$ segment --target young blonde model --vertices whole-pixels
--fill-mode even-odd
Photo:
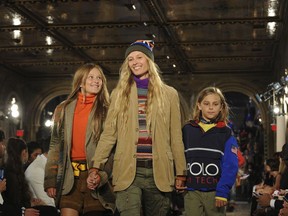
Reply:
[[[114,199],[112,190],[110,189],[108,180],[112,167],[112,163],[107,163],[105,168],[100,174],[102,178],[100,184],[97,190],[91,191],[87,188],[86,182],[88,174],[88,170],[93,164],[93,157],[103,126],[109,104],[109,97],[106,85],[106,79],[102,70],[99,66],[93,63],[86,63],[78,68],[74,76],[71,92],[66,100],[56,107],[54,114],[54,124],[52,131],[50,146],[45,172],[44,187],[49,197],[56,198],[56,202],[59,206],[62,216],[76,216],[80,215],[89,216],[89,215],[98,216],[105,215],[106,210],[114,211]]]
[[[193,116],[193,120],[189,121],[183,128],[183,140],[185,147],[185,151],[187,163],[187,180],[186,182],[187,192],[184,197],[185,215],[201,216],[203,215],[210,216],[225,216],[225,208],[230,191],[235,181],[238,170],[238,160],[237,156],[238,146],[235,138],[232,134],[231,129],[227,126],[229,109],[221,90],[215,87],[207,87],[199,93],[195,106]]]

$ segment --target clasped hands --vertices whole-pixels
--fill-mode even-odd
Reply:
[[[186,180],[186,176],[177,176],[175,180],[175,186],[176,192],[180,193],[184,192],[184,191],[186,188],[185,184]]]
[[[88,189],[93,190],[94,190],[99,186],[100,182],[101,179],[99,174],[99,170],[95,168],[93,168],[89,170],[89,172],[87,180],[87,185]]]

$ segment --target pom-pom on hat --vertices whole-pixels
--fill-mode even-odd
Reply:
[[[125,53],[125,58],[127,58],[127,57],[130,53],[134,51],[138,51],[142,52],[147,56],[153,61],[154,61],[153,46],[154,48],[154,41],[150,40],[138,40],[134,42],[127,48],[127,49]]]

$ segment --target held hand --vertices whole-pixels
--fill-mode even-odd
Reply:
[[[88,189],[93,190],[95,190],[98,186],[100,184],[100,180],[101,180],[99,175],[97,171],[95,170],[91,171],[90,170],[87,180],[87,185]]]
[[[288,208],[284,208],[280,209],[278,216],[279,215],[280,216],[288,216]]]
[[[27,216],[39,216],[40,214],[39,210],[32,208],[28,208],[24,210],[24,215]]]
[[[264,207],[269,207],[270,205],[270,200],[273,198],[272,195],[268,194],[261,194],[263,195],[259,195],[257,198],[257,201],[259,205],[259,206]]]
[[[279,194],[279,195],[284,196],[286,194],[286,190],[280,189]]]
[[[218,199],[215,199],[215,206],[218,207],[222,207],[227,205],[227,201],[222,200]]]
[[[55,199],[56,197],[56,188],[48,188],[46,192],[48,196]]]
[[[178,177],[177,175],[175,182],[175,184],[176,192],[180,192],[178,193],[184,192],[184,191],[187,187],[185,186],[186,178],[187,177]]]
[[[32,198],[31,200],[31,204],[32,208],[33,206],[46,205],[45,202],[40,199],[36,198]]]

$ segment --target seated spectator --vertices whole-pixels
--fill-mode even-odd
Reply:
[[[32,197],[36,199],[41,199],[39,200],[43,201],[43,205],[35,206],[33,207],[39,209],[40,211],[40,215],[43,216],[45,215],[50,216],[56,216],[58,213],[57,208],[56,210],[54,199],[49,197],[44,190],[44,185],[45,165],[46,165],[49,148],[49,141],[45,142],[44,141],[42,147],[43,151],[43,154],[37,156],[35,160],[29,165],[25,172],[25,177],[27,181],[32,194]]]
[[[38,155],[42,154],[42,148],[41,144],[35,141],[32,141],[27,143],[28,151],[28,160],[25,164],[24,169],[25,171],[30,164],[31,163],[35,160]]]
[[[288,216],[288,194],[287,194],[283,197],[284,199],[283,207],[284,208],[280,209],[279,214],[279,216]]]
[[[279,163],[278,159],[270,158],[272,159],[267,159],[264,164],[264,170],[265,178],[263,182],[253,187],[253,193],[262,194],[266,193],[267,194],[271,194],[275,191],[273,190],[279,189],[279,184],[280,182],[279,177],[280,179],[279,170]],[[254,212],[257,208],[257,199],[258,197],[254,195],[251,199],[251,209],[250,211],[252,216],[254,213]],[[276,183],[277,181],[277,185]]]
[[[280,189],[286,186],[284,185],[283,187],[283,184],[285,180],[281,181],[282,175],[284,175],[283,179],[285,176],[285,172],[287,172],[286,168],[287,169],[286,163],[283,159],[282,157],[279,157],[280,164],[279,167],[279,173],[280,179],[278,176],[276,179],[276,187],[277,191],[278,189],[282,190]],[[281,187],[281,183],[282,181],[282,185]],[[287,177],[286,178],[287,180]]]
[[[36,200],[32,202],[28,185],[25,179],[23,167],[28,158],[27,144],[21,139],[15,138],[9,138],[7,145],[7,160],[5,164],[6,190],[2,194],[4,200],[3,207],[3,215],[8,216],[21,216],[19,215],[28,216],[39,216],[39,211],[31,207],[34,204],[40,201]]]
[[[270,158],[272,159],[267,159],[265,162],[265,168],[267,177],[266,179],[266,183],[265,180],[262,184],[256,185],[255,191],[256,191],[259,193],[268,193],[272,194],[274,190],[279,190],[280,184],[280,180],[281,176],[279,173],[279,160]]]
[[[288,171],[287,167],[288,161],[288,144],[284,144],[282,148],[281,157],[282,159],[286,165],[286,167],[281,176],[280,181],[280,185],[279,187],[280,191],[277,190],[272,193],[274,194],[270,194],[266,193],[259,196],[258,195],[257,201],[259,205],[260,206],[266,209],[266,210],[269,209],[269,215],[275,215],[277,216],[279,212],[283,207],[284,202],[283,199],[279,199],[279,194],[281,197],[281,191],[286,191],[287,188],[288,190]]]
[[[0,167],[2,168],[4,164],[4,159],[6,147],[5,144],[5,134],[3,130],[0,130]]]
[[[5,151],[5,145],[4,141],[5,139],[5,135],[4,131],[0,130],[0,162],[0,170],[3,171],[2,170],[4,171],[3,167]],[[4,172],[1,172],[1,173],[0,180],[0,216],[4,216],[3,212],[2,214],[3,203],[3,199],[1,193],[6,190],[6,179],[4,177]]]

